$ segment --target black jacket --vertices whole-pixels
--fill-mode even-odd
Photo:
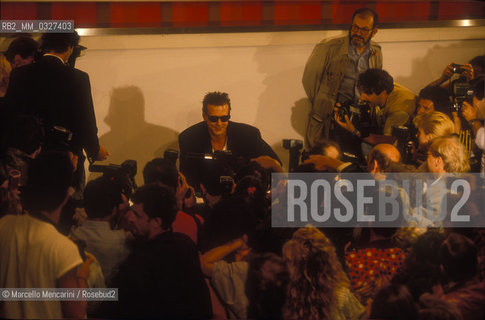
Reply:
[[[67,67],[57,57],[49,56],[43,56],[38,62],[12,70],[9,85],[5,99],[5,103],[8,109],[8,115],[12,117],[19,114],[31,114],[40,118],[45,125],[47,132],[54,126],[61,126],[73,132],[70,150],[80,155],[82,149],[85,149],[89,157],[95,157],[99,149],[96,124],[89,77],[85,72]]]
[[[280,159],[272,149],[262,138],[259,129],[246,124],[229,121],[227,129],[227,149],[231,152],[234,157],[241,157],[249,160],[264,155],[270,156],[281,163]],[[198,154],[208,154],[212,153],[211,140],[206,122],[200,122],[188,128],[179,134],[180,162],[180,171],[186,176],[189,181],[193,183],[192,174],[190,168],[194,163],[190,161],[187,156],[191,153]]]

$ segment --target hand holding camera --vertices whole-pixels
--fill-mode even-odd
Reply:
[[[454,74],[459,74],[463,76],[469,81],[473,79],[474,77],[474,72],[473,68],[471,64],[457,64],[453,62],[454,63],[452,63],[446,67],[442,74],[442,78],[444,81],[450,79],[453,75]]]
[[[333,117],[335,122],[340,126],[354,135],[361,136],[360,130],[356,128],[356,125],[367,127],[370,122],[371,115],[371,110],[370,106],[366,101],[362,101],[355,105],[351,103],[347,103],[341,104],[337,102],[334,107]]]
[[[469,122],[478,118],[477,110],[476,109],[473,105],[466,101],[464,101],[463,104],[463,106],[461,110],[463,117]]]
[[[356,135],[360,134],[350,120],[347,114],[340,109],[338,108],[334,108],[334,119],[336,123],[346,130]]]

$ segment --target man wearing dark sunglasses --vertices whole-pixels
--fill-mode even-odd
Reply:
[[[337,137],[342,136],[342,133],[334,132],[331,123],[331,114],[336,103],[359,102],[360,93],[357,83],[358,75],[370,68],[382,68],[382,56],[381,47],[370,40],[377,32],[378,15],[370,8],[360,8],[353,13],[352,22],[349,28],[348,35],[334,39],[325,39],[315,47],[306,65],[302,80],[303,86],[312,105],[309,122],[307,127],[306,138],[307,145],[311,148],[322,137],[329,138],[330,135]],[[335,130],[341,130],[336,125]]]
[[[233,159],[242,158],[249,160],[264,155],[269,156],[281,163],[278,157],[269,145],[262,139],[260,131],[256,128],[246,124],[229,121],[231,108],[230,100],[227,93],[219,92],[209,92],[204,96],[202,111],[203,121],[188,128],[179,135],[180,159],[180,170],[186,177],[190,185],[196,188],[199,188],[199,178],[201,169],[200,165],[204,160],[204,155],[212,154],[216,152],[230,152]]]

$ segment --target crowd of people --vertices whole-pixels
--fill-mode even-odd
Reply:
[[[118,288],[118,301],[37,301],[8,299],[0,302],[0,317],[11,319],[105,318],[262,319],[483,319],[485,315],[485,232],[483,228],[460,228],[428,220],[385,227],[375,223],[350,227],[308,226],[300,228],[274,228],[271,222],[289,196],[287,179],[279,158],[254,126],[231,121],[231,103],[227,92],[208,92],[202,102],[202,120],[179,134],[180,157],[172,151],[147,163],[142,170],[144,185],[137,187],[129,165],[103,167],[103,175],[84,184],[84,152],[90,162],[107,158],[110,152],[99,145],[88,76],[74,67],[76,53],[81,49],[77,34],[45,34],[41,40],[41,58],[38,43],[27,36],[13,41],[0,63],[7,76],[0,79],[2,118],[0,173],[0,288]],[[363,173],[375,181],[419,172],[431,174],[437,180],[445,180],[446,174],[485,173],[485,95],[484,56],[470,60],[470,64],[446,66],[442,76],[421,90],[418,96],[397,83],[382,67],[381,47],[370,40],[377,32],[377,14],[366,7],[355,11],[347,37],[323,41],[316,46],[304,70],[303,85],[313,106],[306,135],[307,155],[292,173]],[[398,191],[401,202],[409,202],[409,216],[421,210],[432,216],[441,213],[442,200],[432,196],[433,182],[419,195]],[[474,181],[470,196],[482,200],[465,204],[466,210],[483,225],[483,181]],[[429,198],[424,208],[412,205],[419,196]]]

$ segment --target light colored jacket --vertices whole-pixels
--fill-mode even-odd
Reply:
[[[316,45],[305,67],[302,80],[303,86],[308,97],[312,105],[312,109],[307,129],[306,138],[310,147],[313,146],[314,142],[323,136],[328,137],[330,120],[332,111],[335,104],[338,90],[343,79],[346,68],[350,60],[348,53],[349,49],[349,38],[347,34],[346,36],[329,40],[325,39]],[[369,68],[382,68],[382,53],[380,45],[371,41],[369,60]]]

